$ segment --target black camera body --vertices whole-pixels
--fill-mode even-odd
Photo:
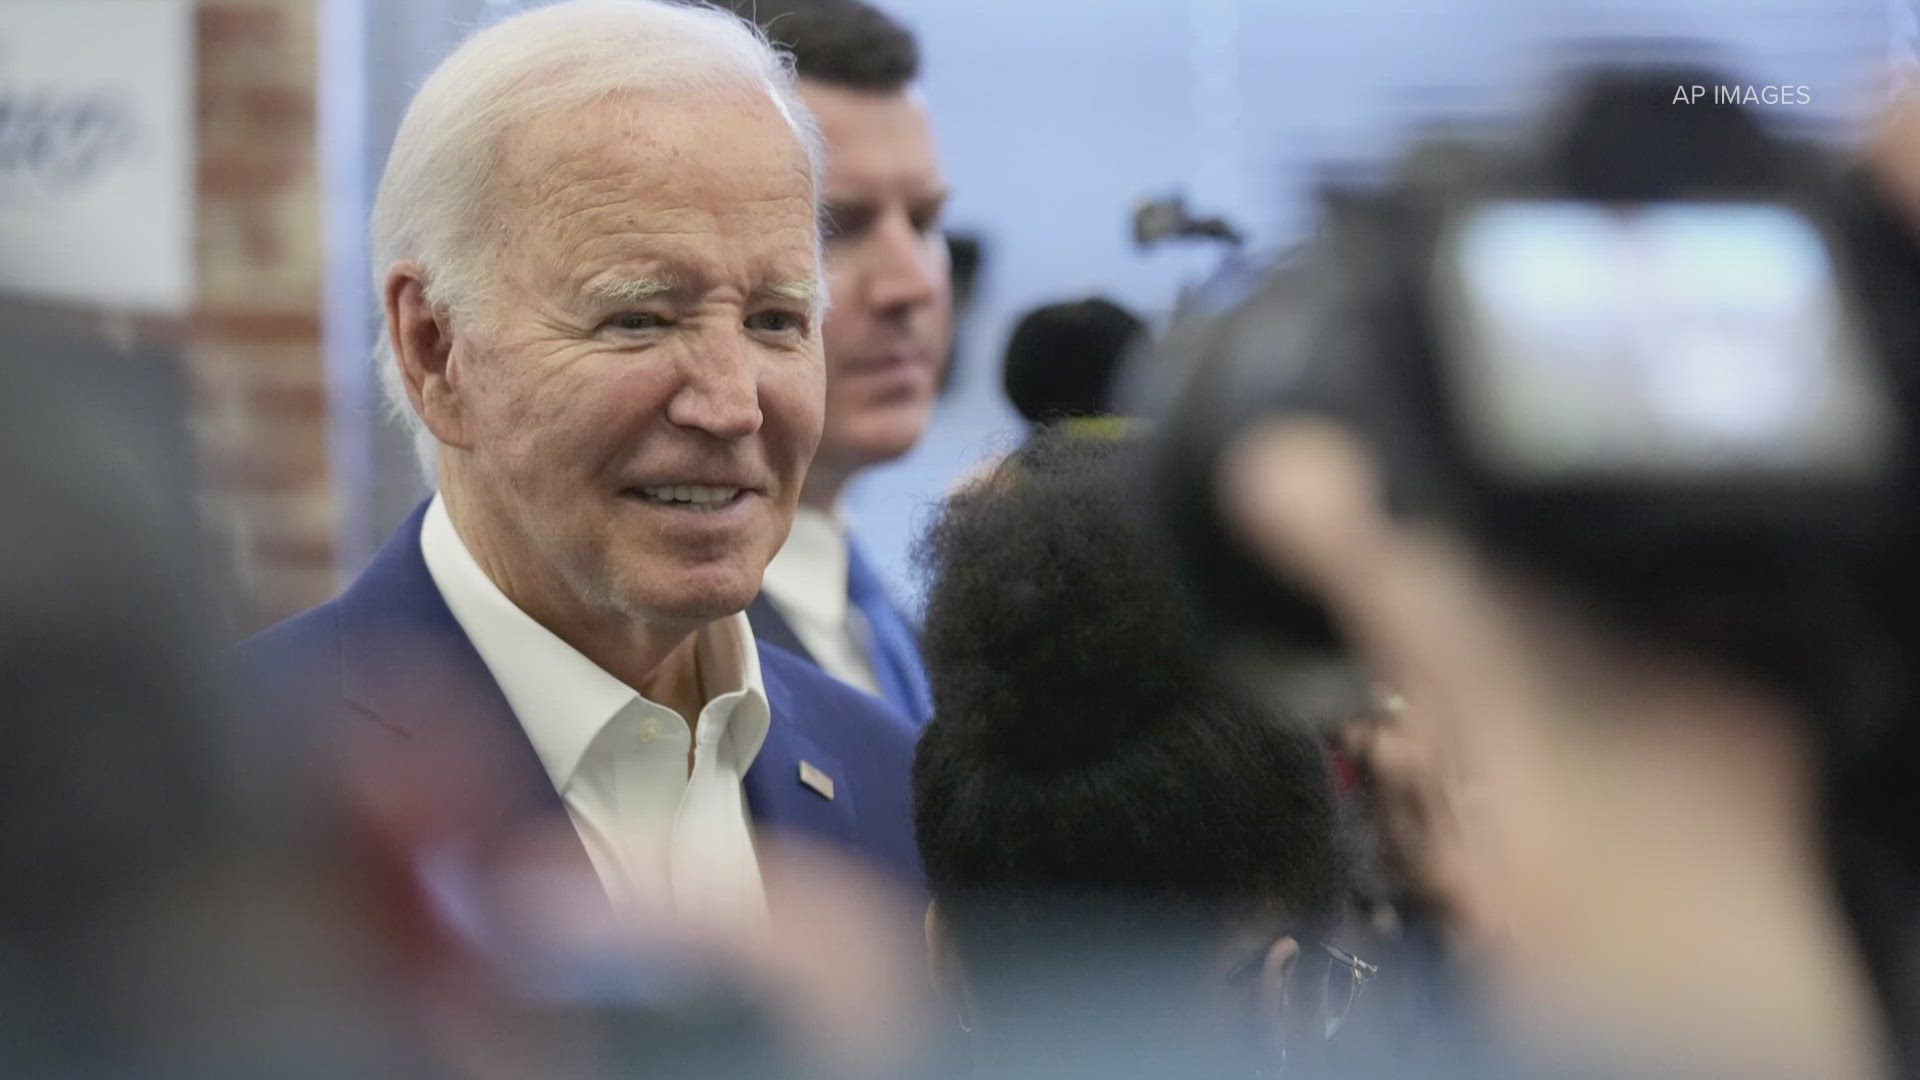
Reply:
[[[1446,524],[1503,564],[1540,577],[1631,634],[1734,663],[1830,705],[1834,680],[1857,685],[1861,658],[1824,656],[1834,642],[1903,638],[1920,460],[1920,263],[1912,240],[1873,190],[1822,148],[1774,133],[1740,106],[1676,103],[1674,86],[1718,83],[1700,70],[1612,70],[1589,76],[1542,134],[1514,149],[1436,140],[1416,149],[1392,184],[1328,191],[1322,231],[1234,309],[1179,317],[1151,358],[1161,388],[1154,484],[1201,608],[1226,653],[1296,684],[1327,684],[1342,645],[1320,606],[1253,558],[1221,522],[1218,459],[1254,421],[1291,416],[1328,418],[1349,427],[1373,452],[1393,510]],[[1302,712],[1351,711],[1338,690],[1307,689]]]

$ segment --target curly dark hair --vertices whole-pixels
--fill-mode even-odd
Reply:
[[[802,78],[846,88],[882,93],[897,92],[918,77],[920,62],[917,40],[907,28],[878,8],[859,0],[710,0],[757,25],[768,40],[794,57],[796,73]]]
[[[1216,683],[1166,545],[1144,515],[1133,444],[1044,432],[987,480],[953,498],[917,553],[931,580],[923,647],[936,709],[918,747],[913,778],[917,839],[931,891],[963,956],[1006,955],[1028,947],[1063,903],[1142,913],[1181,932],[1217,933],[1241,918],[1275,918],[1296,929],[1330,916],[1344,898],[1345,868],[1326,753],[1314,739]]]

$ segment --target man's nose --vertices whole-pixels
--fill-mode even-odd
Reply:
[[[906,220],[889,221],[873,239],[866,288],[868,302],[884,317],[903,318],[935,301],[946,287],[946,253],[943,236],[919,232]]]
[[[701,431],[724,440],[737,440],[756,433],[764,422],[759,400],[758,369],[743,333],[737,326],[730,329],[716,329],[704,335],[681,365],[680,385],[668,403],[667,418],[676,426]]]

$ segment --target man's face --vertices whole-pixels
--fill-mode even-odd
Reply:
[[[495,201],[501,229],[498,284],[476,325],[456,330],[450,369],[462,375],[463,447],[448,462],[449,498],[467,515],[462,532],[502,589],[538,618],[620,618],[695,624],[743,609],[757,591],[765,566],[783,542],[821,429],[825,370],[813,303],[820,275],[815,212],[807,157],[770,99],[746,93],[633,98],[528,125],[507,141]]]
[[[818,119],[826,142],[827,261],[833,290],[824,332],[829,375],[825,432],[816,468],[839,479],[869,465],[896,458],[911,449],[927,425],[950,348],[951,310],[948,251],[939,223],[946,192],[925,107],[914,92],[873,93],[802,81],[801,94]]]

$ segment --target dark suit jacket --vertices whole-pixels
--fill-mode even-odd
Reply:
[[[269,629],[236,648],[241,699],[261,722],[302,724],[353,767],[448,800],[481,849],[512,839],[541,818],[566,823],[564,805],[492,675],[449,610],[429,574],[419,543],[424,503],[393,535],[358,579],[339,598]],[[922,880],[912,832],[910,769],[915,734],[892,710],[777,648],[761,643],[760,660],[772,718],[767,737],[743,784],[748,808],[762,829],[839,845],[918,889]],[[801,778],[803,763],[831,778],[831,799]]]

